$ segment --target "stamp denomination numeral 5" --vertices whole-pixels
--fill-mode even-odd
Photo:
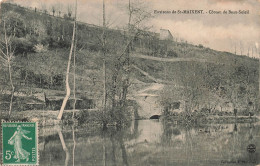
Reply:
[[[12,158],[13,152],[9,150],[7,150],[5,155],[5,159],[8,160],[10,160]]]

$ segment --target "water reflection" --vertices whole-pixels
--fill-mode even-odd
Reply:
[[[65,164],[63,165],[67,166],[69,161],[70,156],[69,151],[64,140],[62,132],[59,130],[58,133],[60,140],[60,141],[62,145],[62,147],[66,155],[65,162]]]
[[[76,143],[75,132],[75,128],[73,124],[72,128],[72,132],[73,142],[73,149],[72,156],[73,156],[72,161],[73,165],[72,163],[73,166],[75,165],[75,153]]]
[[[259,163],[260,153],[249,153],[246,147],[250,144],[254,144],[260,148],[259,138],[260,130],[259,124],[215,124],[198,126],[194,127],[180,126],[164,123],[157,120],[141,120],[139,121],[133,121],[131,127],[119,131],[114,128],[110,128],[104,131],[98,128],[65,127],[62,129],[56,129],[54,133],[51,129],[41,128],[40,131],[39,145],[40,159],[40,165],[82,165],[105,166],[127,166],[136,165],[140,166],[151,165],[220,165],[224,164],[233,165],[246,164],[251,165],[255,165]]]

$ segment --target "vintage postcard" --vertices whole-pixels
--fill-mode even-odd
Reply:
[[[84,0],[0,0],[0,116],[1,122],[0,161],[1,165],[29,166],[33,165],[48,166],[192,166],[255,166],[260,165],[260,49],[260,0]]]

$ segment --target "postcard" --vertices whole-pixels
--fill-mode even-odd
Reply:
[[[30,166],[36,165],[45,166],[168,166],[174,165],[187,166],[199,165],[212,166],[253,166],[260,165],[260,47],[260,0],[80,0],[0,0],[0,7],[0,119],[1,137],[0,145],[1,165]]]

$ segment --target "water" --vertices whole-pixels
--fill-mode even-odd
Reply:
[[[40,165],[48,165],[52,166],[59,165],[96,166],[121,166],[125,165],[134,166],[164,166],[179,165],[183,166],[204,165],[216,166],[223,165],[256,165],[260,163],[260,143],[259,139],[260,133],[260,124],[226,124],[206,125],[194,127],[186,127],[174,125],[167,125],[157,120],[140,120],[138,121],[133,121],[131,127],[118,132],[113,128],[109,128],[106,132],[98,128],[75,128],[71,127],[57,128],[40,128],[39,146],[40,160]],[[256,145],[256,153],[249,153],[246,147],[250,144]]]

